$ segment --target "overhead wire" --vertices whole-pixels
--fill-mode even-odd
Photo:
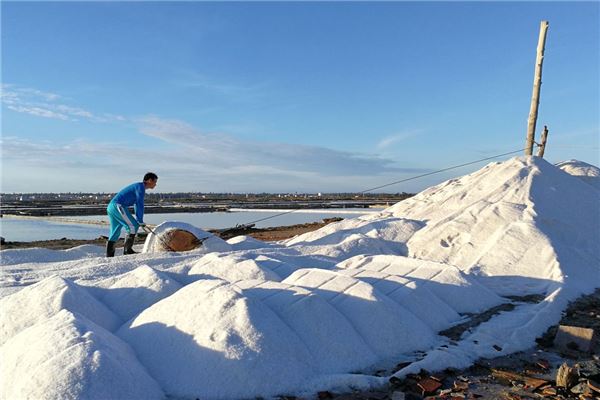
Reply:
[[[524,151],[525,147],[521,149],[512,151],[492,156],[469,162],[445,168],[430,172],[399,180],[375,187],[364,190],[356,193],[362,194],[379,189],[390,186],[409,181],[419,179],[424,177],[459,168],[471,165],[485,161],[509,155]],[[270,216],[262,218],[243,224],[238,224],[235,228],[231,228],[231,230],[245,227],[270,219],[289,214],[304,209],[302,208],[295,208],[297,209],[290,210]]]
[[[458,165],[445,168],[431,172],[423,174],[400,180],[379,186],[362,191],[357,193],[361,194],[386,187],[416,179],[451,170],[493,159],[520,152],[526,150],[524,149],[517,150],[501,154],[489,157],[466,163]]]

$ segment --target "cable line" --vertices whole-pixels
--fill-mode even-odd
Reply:
[[[466,163],[442,169],[412,177],[404,179],[383,185],[365,190],[357,193],[364,193],[400,183],[416,179],[446,171],[474,164],[488,160],[520,152],[526,150],[524,149],[517,150],[501,154]]]
[[[361,191],[356,193],[363,194],[375,190],[424,177],[447,171],[463,167],[474,164],[493,159],[525,151],[523,147],[522,149],[512,151],[484,158],[474,161],[441,169],[431,172],[396,181],[386,184]],[[301,210],[303,208],[299,208],[291,210],[267,217],[263,218],[244,224],[238,224],[235,228],[231,228],[230,230],[248,227],[258,222],[261,222],[269,219],[288,214]]]

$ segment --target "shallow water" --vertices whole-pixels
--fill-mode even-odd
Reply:
[[[71,239],[92,239],[108,234],[108,218],[104,216],[76,216],[72,217],[64,217],[70,222],[61,222],[55,219],[28,219],[5,217],[0,219],[0,235],[8,241],[26,241],[59,239],[65,237]],[[185,222],[204,229],[220,229],[233,227],[237,224],[246,224],[261,219],[284,213],[290,210],[255,210],[251,211],[241,210],[240,211],[203,213],[181,213],[149,214],[145,215],[145,222],[151,224],[159,224],[165,221],[178,221]],[[315,210],[300,210],[255,223],[257,228],[292,225],[320,221],[325,218],[352,218],[362,215],[379,211],[379,209],[319,209]]]
[[[0,235],[8,241],[28,241],[58,239],[64,238],[75,239],[92,239],[97,238],[101,235],[107,235],[107,226],[98,225],[66,223],[51,221],[43,219],[36,220],[26,219],[15,219],[8,217],[4,217],[0,219]]]

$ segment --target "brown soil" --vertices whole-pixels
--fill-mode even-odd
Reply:
[[[310,223],[279,227],[257,228],[247,228],[231,229],[219,232],[220,231],[212,232],[226,240],[233,237],[241,235],[251,236],[256,239],[264,241],[276,241],[288,239],[298,235],[316,230],[331,223],[342,220],[342,218],[328,218],[320,222]]]
[[[262,241],[275,241],[287,239],[308,232],[316,230],[330,223],[341,220],[341,218],[325,219],[321,222],[277,227],[271,227],[262,229],[256,228],[240,228],[221,231],[210,231],[225,240],[240,235],[246,235]],[[1,244],[0,250],[38,247],[57,250],[66,249],[86,244],[105,246],[107,238],[105,235],[98,238],[89,240],[81,240],[64,238],[51,240],[24,242],[6,242]],[[146,234],[140,232],[136,237],[135,244],[143,244],[146,238]],[[123,243],[121,240],[116,247],[122,247]]]

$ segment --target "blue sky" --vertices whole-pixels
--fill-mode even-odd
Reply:
[[[538,127],[548,124],[550,133],[546,157],[551,163],[573,158],[599,165],[600,19],[599,2],[245,2],[2,2],[2,192],[115,191],[152,170],[160,176],[157,191],[247,192],[316,192],[359,191],[422,173],[524,147],[540,21],[549,20]],[[483,164],[383,189],[387,192],[415,192],[437,182],[478,169]]]

